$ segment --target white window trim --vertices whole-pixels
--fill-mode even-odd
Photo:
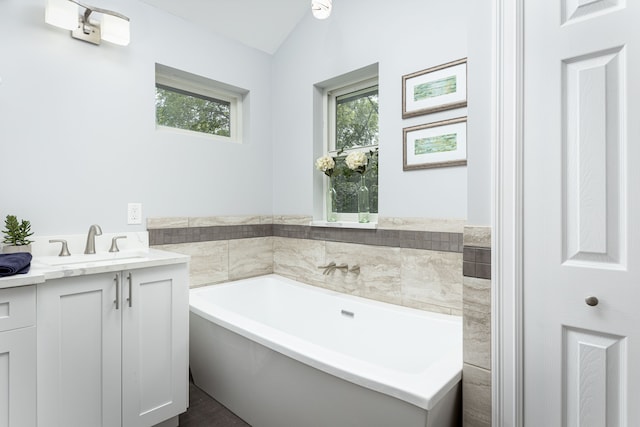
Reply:
[[[326,123],[328,124],[327,129],[325,144],[330,155],[334,156],[337,154],[336,143],[336,123],[334,119],[336,112],[336,99],[342,95],[368,88],[375,86],[378,86],[378,78],[374,77],[369,79],[350,84],[339,88],[329,89],[325,90],[325,100],[327,103],[327,112]],[[355,151],[355,147],[351,149],[345,149],[343,152],[348,154],[351,151]],[[366,147],[377,148],[377,144],[368,146]]]
[[[335,119],[336,111],[336,99],[342,95],[375,86],[379,86],[379,81],[378,76],[340,86],[335,88],[329,88],[325,89],[323,98],[324,106],[326,113],[324,131],[324,145],[327,149],[328,156],[337,157],[338,151],[336,148],[336,123]],[[327,201],[326,195],[328,188],[328,179],[323,180],[323,221],[312,223],[315,225],[325,224],[330,227],[357,228],[376,228],[377,226],[379,213],[370,213],[369,218],[369,223],[359,225],[358,218],[358,213],[338,213],[336,223],[326,221]],[[374,144],[365,146],[356,146],[343,150],[341,157],[346,157],[349,153],[359,151],[367,152],[378,148],[379,144]]]
[[[230,137],[172,127],[157,124],[156,118],[156,128],[177,133],[188,135],[195,135],[215,140],[238,143],[242,143],[243,118],[242,118],[244,94],[221,88],[217,82],[210,80],[210,84],[201,83],[191,80],[187,77],[188,73],[183,76],[165,74],[157,71],[156,74],[156,83],[173,88],[179,89],[230,103]]]

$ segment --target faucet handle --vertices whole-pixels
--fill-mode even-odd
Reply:
[[[68,245],[66,240],[60,239],[52,239],[48,241],[50,242],[48,243],[62,243],[61,248],[61,250],[58,256],[69,256],[71,255],[68,249]]]
[[[328,264],[324,266],[318,266],[317,268],[321,269],[325,269],[335,267],[336,265],[336,263],[332,261]]]
[[[124,235],[119,235],[121,236],[115,236],[112,238],[112,242],[109,252],[119,252],[119,249],[117,245],[117,240],[120,239],[125,239],[128,237]]]

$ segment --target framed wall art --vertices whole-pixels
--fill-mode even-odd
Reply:
[[[466,133],[467,117],[462,117],[448,120],[410,127],[403,129],[403,170],[410,170],[441,167],[467,165],[467,148]]]
[[[402,77],[402,117],[407,118],[450,109],[465,107],[467,103],[467,58],[462,59],[406,75]]]

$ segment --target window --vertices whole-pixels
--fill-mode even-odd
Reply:
[[[227,137],[231,137],[231,102],[213,98],[164,85],[156,84],[156,116],[158,125],[212,134]]]
[[[364,151],[370,155],[370,160],[365,175],[365,179],[370,195],[370,206],[371,220],[376,223],[378,210],[378,159],[377,155],[379,135],[378,122],[378,83],[376,78],[327,91],[328,113],[327,121],[328,127],[328,139],[327,143],[329,155],[336,158],[336,168],[341,171],[334,179],[337,196],[338,219],[342,221],[350,221],[357,222],[357,191],[360,179],[360,174],[352,171],[345,165],[345,158],[351,151]]]
[[[213,80],[161,65],[156,63],[156,94],[155,98],[156,112],[156,124],[160,127],[177,129],[209,135],[217,139],[237,142],[241,142],[241,119],[243,91]]]

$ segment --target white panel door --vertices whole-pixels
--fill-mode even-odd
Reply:
[[[145,427],[154,425],[185,411],[188,401],[188,276],[186,264],[128,271],[123,273],[123,298],[124,302],[123,321],[123,425],[127,427]]]
[[[524,409],[525,427],[640,427],[640,273],[640,55],[640,0],[526,0],[525,4],[524,221]]]
[[[38,427],[121,427],[121,383],[120,379],[121,353],[121,304],[116,304],[117,273],[100,274],[66,278],[50,281],[37,287],[37,365]]]

